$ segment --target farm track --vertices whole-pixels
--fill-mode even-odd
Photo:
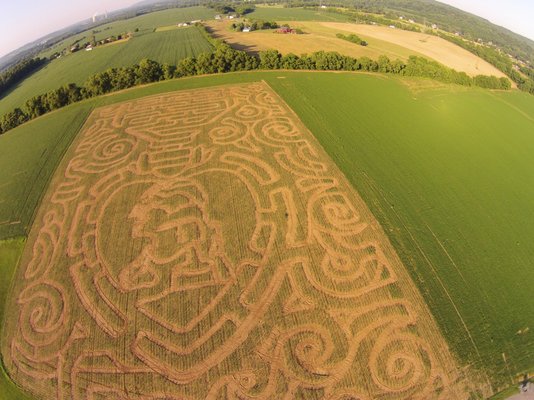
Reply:
[[[248,399],[316,398],[333,399],[467,399],[477,380],[460,373],[423,301],[381,229],[357,193],[294,114],[265,82],[176,92],[95,109],[54,176],[31,231],[13,293],[2,344],[4,360],[14,380],[43,399]]]

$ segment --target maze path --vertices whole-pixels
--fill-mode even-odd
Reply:
[[[3,348],[4,359],[14,379],[43,399],[107,400],[220,399],[467,399],[466,380],[460,375],[430,315],[376,221],[346,180],[294,114],[264,82],[180,92],[141,99],[95,110],[55,176],[33,227],[14,290]]]

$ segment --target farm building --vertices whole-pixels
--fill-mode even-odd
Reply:
[[[288,27],[281,27],[275,31],[276,33],[287,34],[296,34],[297,32],[296,30]]]

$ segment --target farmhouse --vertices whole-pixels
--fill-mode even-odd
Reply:
[[[296,30],[289,27],[281,27],[275,31],[276,33],[287,34],[296,34],[297,32]]]

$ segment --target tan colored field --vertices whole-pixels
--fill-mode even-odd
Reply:
[[[366,56],[376,60],[381,55],[385,55],[392,59],[407,60],[410,55],[420,56],[433,59],[451,68],[465,72],[471,76],[482,74],[504,77],[503,73],[487,62],[454,44],[435,36],[389,28],[385,27],[338,22],[289,22],[290,26],[303,29],[307,34],[302,35],[276,34],[271,31],[257,31],[246,33],[230,31],[229,26],[232,21],[224,20],[220,21],[211,21],[206,24],[212,31],[216,37],[224,40],[235,48],[253,52],[270,49],[276,49],[283,54],[292,53],[299,55],[319,51],[336,51],[342,54],[358,58]],[[362,46],[337,38],[336,33],[355,33],[368,42],[369,46]]]
[[[467,381],[461,375],[421,298],[376,220],[311,134],[278,96],[264,82],[178,92],[136,100],[95,110],[56,172],[30,234],[11,298],[2,350],[7,369],[16,382],[42,399],[111,400],[242,399],[468,399]]]
[[[161,26],[156,28],[155,31],[156,32],[164,32],[172,30],[182,29],[186,29],[190,26],[189,25],[184,27],[185,26],[178,26],[177,24],[173,24],[175,25]]]
[[[276,49],[283,54],[292,53],[299,55],[319,51],[337,51],[342,54],[358,58],[365,56],[375,59],[384,54],[393,59],[398,58],[406,60],[414,52],[400,46],[378,40],[374,40],[371,46],[363,47],[335,37],[340,31],[323,26],[317,22],[289,22],[291,27],[304,29],[305,35],[277,34],[270,30],[256,31],[246,33],[230,31],[229,27],[232,21],[223,20],[221,21],[209,21],[205,24],[214,34],[216,38],[222,39],[235,48],[251,52],[257,52],[270,49]],[[414,53],[421,56],[422,54]]]
[[[479,75],[493,75],[499,77],[505,77],[504,73],[500,71],[490,64],[464,49],[439,37],[416,32],[412,32],[380,26],[353,24],[330,22],[322,22],[323,26],[341,31],[355,33],[364,37],[386,41],[424,55],[458,71],[462,71],[472,76]]]

